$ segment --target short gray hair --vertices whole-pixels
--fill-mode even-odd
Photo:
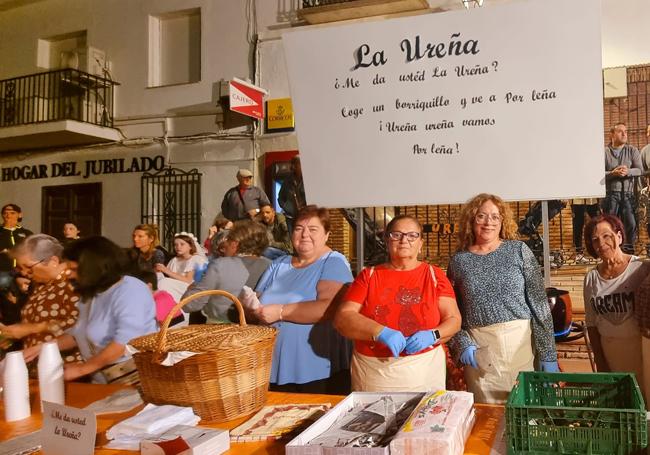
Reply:
[[[51,236],[44,234],[35,234],[28,237],[13,249],[12,254],[14,257],[28,255],[33,259],[39,261],[43,261],[55,256],[62,259],[63,247],[57,239]]]

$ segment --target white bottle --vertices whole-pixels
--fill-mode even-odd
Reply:
[[[56,341],[44,342],[39,356],[38,365],[38,374],[41,404],[41,411],[43,401],[52,402],[58,404],[65,404],[64,377],[63,361]]]
[[[5,358],[5,366],[3,376],[3,396],[5,415],[5,420],[9,422],[24,419],[31,415],[28,375],[28,373],[22,351],[15,351],[7,354]]]

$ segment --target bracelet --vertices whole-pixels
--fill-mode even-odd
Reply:
[[[283,311],[284,305],[282,305],[280,306],[279,321],[283,321]]]
[[[375,342],[377,341],[378,337],[381,333],[385,327],[383,326],[381,326],[378,331],[375,332],[377,333],[373,333],[372,337],[372,341]]]

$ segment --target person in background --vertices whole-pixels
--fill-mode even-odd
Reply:
[[[239,169],[236,175],[238,181],[238,185],[231,188],[224,195],[221,206],[222,214],[225,218],[233,221],[242,220],[249,220],[256,216],[262,206],[270,203],[266,194],[261,188],[252,185],[253,179],[253,175],[251,171],[247,169]]]
[[[417,260],[423,245],[421,225],[417,219],[408,215],[399,215],[391,220],[385,229],[389,261],[381,265],[364,269],[357,277],[347,292],[344,303],[340,306],[335,319],[335,326],[341,334],[355,341],[351,370],[353,391],[413,391],[446,389],[446,355],[442,345],[461,328],[461,319],[451,284],[441,269]]]
[[[330,220],[328,210],[311,205],[302,208],[297,214],[292,235],[294,256],[281,256],[274,261],[261,278],[256,289],[261,305],[255,313],[260,323],[271,324],[279,330],[273,354],[270,390],[291,392],[347,394],[349,390],[349,367],[351,348],[350,342],[335,331],[332,322],[344,286],[353,280],[349,264],[345,257],[327,246],[330,230]]]
[[[15,273],[5,272],[0,272],[0,323],[6,326],[15,324],[21,322],[21,311],[28,299],[30,284],[30,280],[27,278]],[[13,339],[3,335],[0,330],[0,353],[3,351],[7,352],[21,350],[23,346],[21,340]]]
[[[80,231],[74,223],[69,221],[64,224],[63,230],[64,242],[67,243],[76,240],[80,238]]]
[[[588,198],[586,199],[575,199],[571,200],[573,239],[573,244],[576,252],[575,261],[578,264],[584,264],[590,261],[584,257],[583,241],[583,230],[585,218],[585,214],[588,214],[590,219],[596,217],[600,212],[600,208],[597,199]]]
[[[204,240],[204,247],[208,254],[212,255],[220,238],[219,234],[232,228],[233,223],[229,220],[220,215],[218,215],[213,221],[212,225],[209,229],[208,237]]]
[[[65,246],[64,253],[76,291],[82,296],[83,301],[79,306],[79,317],[77,323],[56,339],[60,350],[78,347],[84,360],[83,362],[65,365],[64,376],[65,380],[74,380],[91,374],[93,382],[102,383],[137,383],[137,372],[132,358],[126,351],[126,345],[131,339],[157,331],[154,300],[150,291],[144,283],[136,278],[126,275],[128,261],[123,250],[104,236],[85,237]],[[30,361],[37,357],[40,350],[39,345],[24,350],[25,360]]]
[[[459,221],[459,242],[457,251],[450,260],[447,274],[455,289],[462,318],[462,328],[448,343],[452,353],[465,367],[465,377],[468,388],[478,403],[504,403],[515,382],[519,371],[533,371],[535,355],[539,358],[539,369],[548,372],[559,372],[554,338],[552,318],[539,266],[532,252],[523,242],[516,240],[517,227],[509,207],[499,196],[482,193],[469,200],[461,210]]]
[[[266,228],[269,241],[269,245],[262,255],[272,260],[283,255],[290,254],[292,251],[291,241],[285,216],[275,211],[271,205],[263,205],[257,218]]]
[[[638,196],[638,219],[640,223],[642,219],[645,221],[646,231],[650,240],[650,174],[640,178],[643,186]],[[647,257],[650,257],[650,241],[645,246]]]
[[[649,272],[638,287],[635,297],[634,311],[637,323],[639,327],[641,335],[641,351],[643,375],[643,381],[640,385],[644,394],[646,409],[650,410],[650,318],[650,274]]]
[[[306,205],[306,201],[303,178],[301,167],[300,156],[296,154],[291,161],[291,175],[284,180],[281,186],[278,196],[278,202],[286,217],[289,232],[292,232],[292,228],[294,220],[299,210]]]
[[[639,306],[639,312],[645,311],[644,305],[648,302],[638,298],[639,289],[650,270],[650,263],[640,261],[638,257],[625,253],[621,246],[625,244],[624,229],[621,219],[606,213],[593,219],[586,226],[584,236],[587,251],[591,256],[600,260],[597,266],[588,272],[584,280],[585,320],[598,372],[634,372],[643,390],[648,389],[642,385],[648,380],[643,375],[642,338],[638,320],[634,317],[635,307]]]
[[[71,271],[62,257],[63,247],[56,238],[43,234],[30,235],[24,242],[12,249],[12,255],[17,263],[17,268],[22,275],[33,283],[33,287],[21,311],[21,319],[19,323],[6,326],[0,325],[0,331],[4,336],[22,341],[25,348],[39,345],[44,342],[53,340],[75,325],[79,315],[78,305],[80,298],[79,293],[73,288]],[[79,360],[75,349],[63,358],[67,363]]]
[[[158,289],[158,279],[156,273],[149,271],[140,271],[136,277],[147,285],[153,296],[156,308],[156,320],[160,327],[166,318],[177,303],[173,296],[169,292]],[[169,327],[184,323],[185,320],[181,311],[179,309],[170,321]]]
[[[633,177],[642,175],[643,169],[641,157],[637,149],[627,143],[628,139],[626,124],[618,123],[610,129],[610,143],[605,149],[605,178],[606,196],[602,203],[603,212],[616,216],[622,221],[625,229],[625,239],[627,243],[623,245],[623,251],[629,254],[633,254],[637,236],[636,203],[634,192],[635,183]]]
[[[195,237],[192,233],[182,232],[174,235],[174,248],[177,255],[166,265],[157,263],[154,267],[155,271],[164,274],[163,278],[159,279],[158,288],[171,294],[176,302],[180,300],[190,284],[194,281],[194,274],[197,269],[202,269],[208,261],[202,248]]]
[[[156,264],[165,264],[165,252],[159,247],[160,243],[157,225],[147,224],[140,224],[135,227],[132,235],[133,241],[133,247],[128,251],[128,255],[134,269],[134,273],[137,273],[137,270],[146,270],[155,271]]]
[[[648,144],[642,148],[640,152],[643,168],[644,173],[650,172],[650,125],[647,125],[646,133]]]
[[[20,243],[33,233],[19,224],[23,218],[22,208],[15,204],[11,203],[3,206],[0,212],[3,220],[2,228],[0,230],[0,272],[9,272],[16,266],[15,261],[11,258],[9,253],[12,248]]]
[[[236,296],[240,294],[244,285],[254,289],[261,276],[271,263],[269,259],[260,256],[269,244],[265,228],[257,222],[249,221],[236,221],[225,240],[225,255],[210,261],[207,270],[201,280],[190,285],[182,298],[186,298],[202,291],[215,289],[227,291]],[[232,301],[226,297],[220,296],[204,296],[191,301],[183,307],[183,311],[188,312],[202,311],[207,318],[207,324],[234,322],[239,322],[238,314]]]

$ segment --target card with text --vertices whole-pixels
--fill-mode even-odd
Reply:
[[[93,454],[96,436],[96,418],[94,412],[43,401],[43,408],[42,450],[45,455],[63,455],[74,454],[78,455]]]

